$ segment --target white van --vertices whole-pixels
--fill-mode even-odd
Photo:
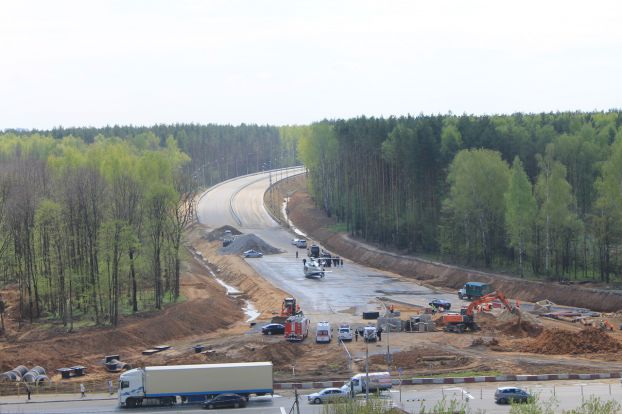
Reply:
[[[349,324],[342,324],[339,328],[338,335],[338,339],[342,341],[352,341],[353,337],[353,332]]]
[[[365,326],[363,332],[363,338],[365,342],[376,342],[377,340],[377,331],[376,327],[372,326]]]
[[[317,322],[316,333],[316,343],[328,343],[332,340],[332,335],[330,323],[325,321]]]

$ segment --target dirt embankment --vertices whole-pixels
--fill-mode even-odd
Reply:
[[[569,306],[582,307],[604,312],[611,312],[622,310],[622,294],[616,292],[585,288],[574,285],[562,285],[555,283],[524,280],[504,275],[486,273],[430,261],[380,250],[364,242],[352,239],[347,234],[334,232],[330,227],[336,223],[335,218],[328,218],[321,209],[317,208],[305,189],[302,179],[296,193],[289,189],[290,198],[288,206],[289,218],[297,226],[328,249],[343,257],[349,258],[367,266],[388,271],[419,280],[434,286],[456,289],[460,288],[468,281],[479,281],[491,283],[495,288],[504,292],[507,296],[531,302],[548,299],[555,303]]]
[[[20,364],[44,366],[51,375],[56,368],[78,365],[86,366],[90,378],[97,374],[106,375],[100,362],[104,355],[113,354],[120,354],[123,361],[136,365],[142,365],[146,361],[140,355],[142,350],[178,339],[199,336],[222,329],[226,329],[243,317],[239,301],[226,295],[223,287],[211,278],[205,275],[203,270],[195,262],[185,263],[181,285],[182,294],[188,298],[186,302],[170,305],[160,312],[150,312],[121,318],[120,326],[116,328],[85,328],[70,334],[61,326],[57,328],[39,328],[37,324],[33,325],[26,324],[18,331],[14,320],[6,321],[10,325],[8,339],[0,344],[0,372],[9,370]]]

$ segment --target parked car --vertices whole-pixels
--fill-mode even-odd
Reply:
[[[304,239],[299,239],[296,244],[297,247],[300,248],[306,248],[307,246],[307,241]]]
[[[264,326],[261,329],[263,334],[265,335],[284,334],[285,330],[285,326],[281,324],[276,323],[272,323]]]
[[[264,255],[262,253],[252,249],[250,250],[248,250],[243,253],[243,257],[248,258],[260,258]]]
[[[222,408],[238,408],[246,406],[246,400],[243,396],[236,394],[220,394],[209,400],[206,401],[203,408],[209,409]]]
[[[529,401],[532,397],[528,392],[522,389],[515,387],[499,387],[495,393],[495,399],[496,403],[501,404],[508,404],[512,402],[518,402],[525,403]]]
[[[352,341],[353,339],[353,331],[349,325],[347,324],[342,324],[339,328],[338,335],[338,339],[342,341]]]
[[[451,308],[451,304],[449,301],[441,299],[433,299],[428,305],[432,307],[438,309],[442,307],[443,310],[448,310]]]
[[[308,402],[312,404],[318,404],[336,402],[344,399],[348,397],[348,394],[343,391],[339,388],[326,388],[318,392],[311,394],[307,396]]]

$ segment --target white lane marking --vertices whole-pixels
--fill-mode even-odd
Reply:
[[[287,414],[284,407],[279,407],[281,412],[281,414]]]

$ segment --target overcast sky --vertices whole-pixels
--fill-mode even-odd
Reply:
[[[181,122],[212,123],[306,124],[326,118],[448,113],[481,114],[575,110],[589,111],[622,108],[622,1],[501,1],[439,0],[417,1],[341,1],[337,0],[289,1],[252,0],[194,1],[0,0],[0,128],[50,128],[56,126],[99,126],[118,124],[146,125]]]

